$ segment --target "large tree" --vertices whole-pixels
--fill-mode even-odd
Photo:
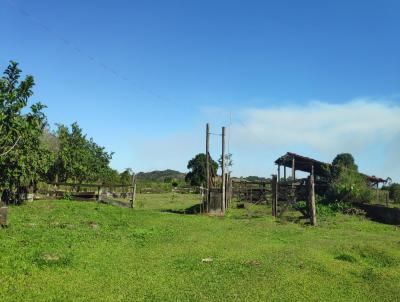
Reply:
[[[33,94],[34,80],[31,75],[26,76],[24,80],[20,81],[21,72],[16,62],[11,61],[0,81],[0,188],[2,192],[2,197],[5,202],[19,202],[22,198],[21,194],[27,191],[28,186],[34,185],[38,181],[40,177],[46,173],[51,161],[51,154],[41,143],[41,138],[46,122],[46,118],[42,110],[45,106],[40,103],[35,103],[30,106],[28,104],[29,99]]]
[[[132,183],[132,178],[134,174],[132,169],[130,168],[128,168],[123,171],[123,172],[119,174],[120,182],[121,184],[126,185],[131,185]]]
[[[358,170],[358,166],[355,163],[354,157],[349,153],[343,153],[336,155],[337,156],[333,159],[332,164],[334,166],[339,166],[344,167],[355,170]]]
[[[371,199],[371,191],[368,187],[366,177],[358,172],[358,168],[352,155],[348,153],[343,153],[337,155],[333,161],[330,176],[328,190],[328,197],[331,202],[347,203],[358,202],[369,202]]]
[[[71,181],[79,183],[88,182],[106,182],[114,177],[109,164],[113,154],[106,152],[104,148],[95,143],[92,139],[88,139],[77,123],[73,123],[70,128],[64,125],[58,125],[57,135],[58,141],[58,148],[57,157],[54,165],[52,169],[52,176],[53,180],[64,181]]]
[[[193,186],[198,186],[205,185],[206,181],[206,155],[203,153],[199,153],[201,154],[198,154],[188,162],[187,168],[190,170],[187,174],[185,180]],[[210,167],[215,175],[216,175],[218,167],[218,163],[216,162],[210,157]]]

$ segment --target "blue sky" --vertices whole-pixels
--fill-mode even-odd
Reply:
[[[34,75],[37,84],[33,100],[39,100],[49,106],[46,110],[50,124],[78,122],[89,136],[115,154],[111,165],[120,170],[131,166],[135,171],[171,168],[185,171],[187,162],[193,155],[204,150],[204,125],[208,121],[215,133],[224,125],[230,128],[229,148],[234,158],[233,174],[268,176],[276,171],[272,161],[288,150],[330,162],[338,152],[352,152],[363,172],[400,180],[400,164],[396,162],[400,149],[400,32],[400,1],[120,1],[42,1],[0,0],[0,24],[2,31],[0,54],[0,66],[3,70],[10,59],[18,61],[23,71]],[[220,147],[219,137],[212,137],[212,152],[216,158]]]

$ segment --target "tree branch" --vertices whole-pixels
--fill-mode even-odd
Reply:
[[[19,141],[21,137],[22,136],[19,136],[15,143],[6,151],[1,154],[0,153],[0,157],[2,157],[9,153],[10,152],[15,148]]]

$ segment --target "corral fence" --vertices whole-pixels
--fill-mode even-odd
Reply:
[[[134,207],[134,203],[136,194],[136,185],[135,180],[130,185],[120,184],[96,184],[74,183],[67,183],[57,182],[40,184],[36,192],[28,194],[28,200],[54,198],[63,199],[86,200],[91,200],[124,207]]]
[[[272,188],[271,186],[272,180],[268,179],[264,181],[251,181],[232,179],[232,197],[239,201],[248,202],[258,204],[270,204],[272,201]]]

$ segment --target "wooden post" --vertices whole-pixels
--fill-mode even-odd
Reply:
[[[230,202],[231,189],[230,184],[230,176],[227,172],[226,174],[225,183],[226,193],[225,200],[226,198],[225,209],[229,208],[228,207]]]
[[[309,207],[310,219],[311,225],[315,226],[317,225],[316,214],[315,194],[314,172],[314,167],[312,165],[311,170],[309,185]]]
[[[134,173],[133,172],[132,179],[132,189],[131,187],[132,192],[131,203],[131,208],[135,207],[134,206],[134,204],[136,196],[136,178]]]
[[[277,213],[278,195],[278,186],[277,177],[276,175],[272,175],[272,184],[271,182],[272,190],[272,216],[277,217]]]
[[[101,187],[99,185],[97,189],[98,192],[97,201],[100,201],[100,191]]]
[[[229,197],[229,201],[228,205],[230,205],[232,200],[233,190],[233,184],[230,173],[229,175],[229,185],[230,191],[229,189],[230,194]]]
[[[7,220],[7,216],[8,208],[4,206],[0,208],[0,226],[5,227],[7,227],[8,223]]]
[[[206,127],[206,190],[205,207],[205,211],[208,212],[209,210],[210,188],[210,171],[209,148],[209,137],[210,133],[209,129],[209,125],[207,122]]]
[[[222,154],[221,161],[222,179],[222,211],[224,214],[226,207],[226,189],[225,176],[226,178],[225,171],[225,127],[222,127]]]
[[[295,159],[296,158],[292,157],[292,181],[295,181],[296,177],[295,170]]]
[[[280,182],[280,169],[281,171],[280,166],[278,163],[277,177],[277,181]]]

